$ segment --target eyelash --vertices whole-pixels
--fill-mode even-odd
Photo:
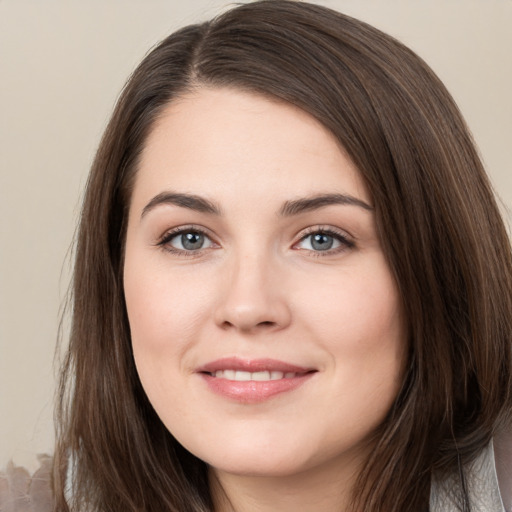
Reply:
[[[317,251],[309,249],[302,249],[298,248],[295,250],[303,250],[308,252],[314,257],[318,257],[331,256],[345,251],[355,247],[355,243],[347,237],[346,233],[330,228],[325,228],[321,226],[313,226],[308,228],[301,235],[299,241],[293,244],[294,249],[299,244],[306,240],[313,235],[319,234],[328,236],[334,238],[341,245],[333,249],[328,249],[324,251]],[[198,257],[202,255],[204,251],[208,250],[210,247],[193,250],[182,250],[171,246],[170,243],[174,238],[187,233],[194,233],[205,237],[210,240],[211,244],[215,245],[207,231],[199,226],[189,225],[173,229],[165,233],[156,244],[163,250],[179,256],[190,257]]]
[[[156,245],[160,247],[161,249],[176,255],[191,258],[201,256],[203,252],[210,248],[204,248],[196,250],[184,250],[175,248],[170,245],[171,240],[181,235],[188,233],[194,233],[203,236],[209,240],[215,245],[207,231],[197,226],[191,225],[186,226],[182,226],[171,230],[165,233],[157,243]]]
[[[294,244],[294,247],[313,235],[319,234],[328,236],[333,238],[340,243],[340,246],[336,248],[323,251],[316,251],[308,249],[301,249],[308,251],[312,257],[322,257],[335,255],[351,249],[355,247],[355,243],[349,239],[346,233],[337,230],[331,227],[314,226],[306,229],[302,234],[298,242]]]

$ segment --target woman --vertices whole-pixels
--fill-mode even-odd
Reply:
[[[62,375],[59,432],[55,464],[56,510],[168,510],[183,511],[308,510],[393,511],[460,510],[503,510],[494,473],[492,439],[506,429],[511,407],[511,262],[509,242],[490,187],[466,127],[451,97],[430,69],[408,49],[370,26],[319,6],[274,0],[242,5],[205,24],[187,27],[168,37],[144,59],[127,84],[104,135],[88,183],[78,237],[73,294],[73,320],[69,352]]]

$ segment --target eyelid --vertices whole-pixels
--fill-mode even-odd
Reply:
[[[220,247],[214,236],[211,234],[210,230],[202,226],[194,224],[182,225],[166,230],[156,241],[155,245],[163,250],[180,256],[191,257],[196,257],[200,256],[205,252]],[[314,256],[326,256],[338,254],[353,248],[357,245],[356,244],[353,236],[341,229],[330,225],[317,225],[310,226],[298,233],[295,238],[297,240],[292,244],[292,249],[304,251],[309,253]],[[208,238],[212,245],[208,247],[195,250],[184,250],[170,246],[169,242],[178,235],[188,232],[196,232]],[[306,237],[319,233],[334,237],[338,241],[340,245],[333,249],[327,249],[324,251],[309,249],[302,249],[296,246],[307,238]]]
[[[315,256],[325,256],[337,254],[353,248],[356,246],[354,237],[349,234],[345,231],[329,225],[317,225],[315,226],[311,226],[301,231],[297,236],[297,241],[293,244],[292,248],[309,252]],[[316,251],[308,249],[301,249],[296,246],[310,236],[317,233],[321,233],[333,237],[340,242],[340,246],[336,248],[323,251]]]
[[[206,251],[210,250],[219,246],[212,235],[209,230],[201,226],[193,224],[179,226],[166,230],[158,239],[155,245],[163,250],[171,253],[188,257],[196,257],[201,255]],[[195,250],[185,250],[176,248],[169,245],[169,242],[178,235],[188,232],[194,232],[202,235],[209,239],[212,245],[213,246]]]

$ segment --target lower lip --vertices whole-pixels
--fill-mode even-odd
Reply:
[[[235,381],[211,376],[210,374],[202,373],[201,376],[213,392],[226,398],[243,403],[258,403],[263,402],[277,395],[295,390],[301,386],[315,374],[311,372],[293,377],[266,381]]]

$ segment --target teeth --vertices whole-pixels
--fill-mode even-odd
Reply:
[[[267,371],[262,371],[258,372],[254,372],[251,374],[251,378],[249,380],[261,381],[265,381],[270,379],[270,373]]]
[[[268,371],[251,372],[235,370],[218,370],[212,376],[234,381],[260,381],[279,380],[285,378],[293,378],[297,375],[293,372],[292,372]]]

